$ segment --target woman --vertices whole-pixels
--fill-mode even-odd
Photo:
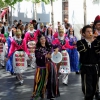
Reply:
[[[47,86],[47,99],[53,100],[54,98],[59,96],[59,91],[58,87],[59,88],[58,84],[57,73],[56,65],[53,63],[51,61],[52,45],[50,45],[47,41],[45,36],[41,35],[40,34],[38,41],[36,45],[36,49],[35,54],[37,67],[36,68],[36,72],[34,82],[34,86],[33,95],[31,99],[32,100],[37,99],[35,98],[41,97],[43,99],[45,96],[46,88]],[[55,49],[55,53],[59,52],[57,51],[57,46],[53,46]]]
[[[26,41],[25,40],[21,38],[22,33],[21,33],[20,29],[17,29],[16,31],[15,38],[12,40],[10,49],[6,60],[8,60],[12,55],[13,53],[13,69],[16,74],[20,84],[22,85],[23,83],[22,73],[26,70],[27,65],[26,61],[27,63],[26,59],[27,61],[27,56],[28,54],[29,58],[33,58],[30,56],[30,54],[26,46]]]
[[[69,49],[68,51],[70,59],[70,64],[71,70],[72,72],[76,72],[76,74],[79,74],[79,67],[78,69],[79,65],[79,60],[78,53],[76,48],[72,49]],[[74,31],[71,27],[69,30],[68,39],[69,37],[69,43],[71,46],[75,46],[77,42],[77,39],[74,35]]]

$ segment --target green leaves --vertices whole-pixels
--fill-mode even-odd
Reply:
[[[30,1],[34,3],[38,3],[43,2],[46,4],[48,4],[52,1],[50,0],[27,0],[25,1]],[[51,0],[54,2],[56,0]]]
[[[18,2],[22,2],[24,0],[0,0],[0,8],[6,7],[9,6],[14,6],[14,4],[16,4]]]

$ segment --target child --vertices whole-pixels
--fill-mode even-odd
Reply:
[[[70,64],[71,70],[72,72],[76,72],[76,74],[79,74],[79,70],[78,65],[79,67],[79,62],[78,53],[76,48],[72,49],[69,49],[68,51],[70,59]],[[75,46],[77,42],[77,39],[74,35],[74,31],[71,27],[69,30],[68,39],[69,37],[69,43],[71,46]]]
[[[77,42],[77,50],[79,51],[80,55],[81,71],[82,86],[82,90],[84,94],[85,98],[84,100],[93,100],[93,98],[95,94],[97,88],[98,78],[98,55],[97,57],[98,51],[99,53],[97,46],[96,39],[94,42],[93,32],[92,27],[89,25],[85,25],[87,26],[84,26],[82,30],[82,34],[84,35],[84,39],[81,40]],[[99,47],[100,49],[100,44]]]
[[[17,29],[16,34],[14,39],[12,40],[10,49],[6,60],[8,60],[13,53],[13,69],[16,74],[20,84],[22,85],[23,83],[22,73],[26,70],[27,64],[27,60],[26,62],[27,59],[26,52],[29,57],[29,58],[33,58],[30,56],[30,54],[26,46],[26,41],[23,39],[21,39],[21,34],[22,34],[20,30],[21,29]]]

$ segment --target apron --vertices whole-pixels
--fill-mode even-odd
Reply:
[[[61,65],[59,71],[61,74],[69,74],[70,72],[70,62],[68,52],[66,50],[62,50],[64,51],[61,51],[62,57]]]
[[[27,54],[23,51],[15,51],[15,53],[13,55],[13,68],[15,73],[23,73],[27,68]]]
[[[3,67],[5,64],[4,60],[5,58],[5,49],[6,51],[4,43],[0,42],[0,63]]]
[[[29,41],[28,44],[28,49],[30,53],[30,54],[33,58],[30,62],[30,58],[29,61],[30,65],[33,69],[34,68],[36,67],[36,63],[35,52],[34,54],[35,50],[36,42],[34,41]]]

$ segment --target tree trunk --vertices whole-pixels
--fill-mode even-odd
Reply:
[[[84,10],[84,25],[88,24],[87,23],[87,15],[86,4],[86,0],[84,0],[84,6],[83,4]]]
[[[51,0],[51,20],[53,28],[54,30],[54,18],[53,7],[53,0]]]
[[[37,20],[37,10],[36,3],[34,3],[34,19]]]

